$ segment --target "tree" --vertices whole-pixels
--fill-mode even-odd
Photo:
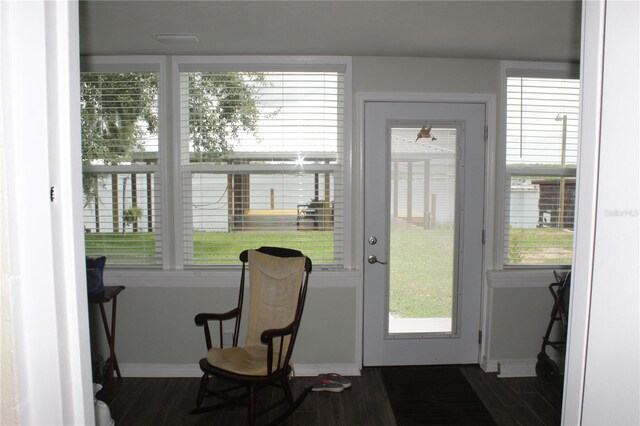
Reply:
[[[265,85],[265,78],[263,73],[192,73],[188,74],[189,88],[190,139],[193,144],[196,161],[207,161],[233,151],[229,141],[238,136],[239,131],[246,131],[255,134],[257,122],[260,114],[256,100],[259,88]]]
[[[84,165],[99,163],[107,165],[115,165],[125,161],[132,161],[135,153],[145,150],[139,141],[143,134],[157,135],[158,122],[157,108],[158,98],[158,84],[157,73],[81,73],[81,102],[82,160]],[[266,83],[262,73],[232,73],[189,73],[189,135],[197,161],[209,161],[233,150],[230,142],[243,130],[255,134],[260,112],[257,103],[257,90]],[[95,203],[96,225],[99,227],[97,175],[84,174],[85,207],[91,202]],[[119,229],[118,198],[118,175],[112,174],[113,231]]]
[[[132,154],[140,148],[137,141],[140,135],[139,122],[146,122],[146,130],[151,134],[157,134],[157,126],[158,122],[156,105],[158,92],[157,76],[153,73],[82,73],[81,78],[81,95],[82,155],[83,161],[88,162],[99,159],[108,164],[117,164],[121,161],[130,159]]]
[[[157,115],[155,107],[158,89],[157,76],[153,73],[82,73],[81,78],[81,110],[82,156],[83,165],[100,159],[105,165],[114,165],[124,161],[131,161],[134,152],[141,150],[138,139],[141,133],[139,122],[146,123],[146,131],[151,134],[157,134]],[[95,204],[96,226],[99,226],[98,192],[97,175],[84,174],[84,186],[85,206],[92,200]],[[114,233],[119,227],[118,192],[118,175],[112,174],[112,208]]]

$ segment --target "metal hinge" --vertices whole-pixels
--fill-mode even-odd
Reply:
[[[488,127],[489,126],[485,125],[484,130],[484,141],[486,142],[488,139]]]
[[[486,231],[484,228],[482,231],[482,244],[485,244],[486,240]]]
[[[481,344],[482,342],[482,330],[479,330],[478,333],[478,344]]]

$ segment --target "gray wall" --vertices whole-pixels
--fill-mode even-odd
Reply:
[[[353,92],[394,92],[417,93],[492,93],[497,94],[499,89],[499,61],[456,59],[423,58],[370,57],[353,57]]]
[[[188,273],[165,273],[172,277],[158,277],[163,274],[157,271],[152,278],[143,273],[132,274],[124,271],[106,271],[107,283],[127,286],[118,298],[116,352],[123,374],[130,376],[162,375],[175,376],[198,374],[197,361],[205,355],[206,351],[202,329],[194,325],[194,315],[200,312],[222,312],[232,309],[237,302],[237,289],[240,274],[235,271],[223,271],[215,279],[209,274],[201,277]],[[303,320],[293,362],[302,372],[315,369],[317,364],[328,364],[341,365],[353,374],[355,368],[356,350],[356,289],[359,273],[339,273],[337,278],[330,273],[312,273]],[[92,316],[92,328],[97,347],[105,360],[108,356],[108,351],[99,317],[95,312]],[[154,287],[154,282],[163,285]]]
[[[157,287],[143,288],[129,287],[119,296],[117,310],[117,353],[119,362],[126,364],[188,364],[197,362],[206,352],[203,329],[194,325],[194,314],[201,312],[223,312],[232,309],[236,305],[238,293],[236,288],[161,288]],[[312,288],[309,292],[296,352],[296,361],[310,364],[335,363],[354,363],[354,340],[352,326],[355,322],[355,314],[352,306],[355,302],[355,291],[351,288],[335,288],[328,290]],[[94,315],[92,321],[100,320]]]

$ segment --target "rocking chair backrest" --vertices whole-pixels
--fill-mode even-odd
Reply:
[[[285,362],[288,363],[297,332],[297,327],[301,316],[306,294],[307,276],[306,271],[310,271],[311,265],[310,260],[298,251],[276,248],[263,247],[259,249],[247,251],[247,257],[249,276],[249,306],[246,345],[256,347],[266,346],[261,342],[261,335],[265,330],[285,327],[296,321],[293,335],[282,342],[282,346],[273,349],[281,354],[273,360],[286,358]]]

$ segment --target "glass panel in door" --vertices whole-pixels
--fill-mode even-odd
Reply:
[[[391,162],[389,223],[390,227],[390,261],[388,301],[388,335],[398,338],[403,334],[451,334],[455,327],[456,264],[455,260],[456,244],[456,197],[458,129],[450,126],[424,126],[431,131],[421,131],[421,127],[407,126],[390,127]]]

